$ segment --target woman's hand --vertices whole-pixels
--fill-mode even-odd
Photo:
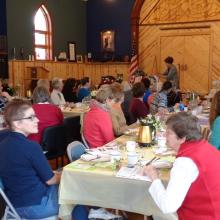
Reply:
[[[148,176],[152,181],[159,178],[159,174],[158,171],[154,166],[150,165],[148,166],[144,166],[142,171],[142,175]]]

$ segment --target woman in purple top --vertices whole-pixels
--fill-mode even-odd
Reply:
[[[144,87],[143,83],[139,82],[140,83],[135,83],[132,89],[133,97],[133,98],[129,107],[129,109],[131,120],[133,123],[137,121],[137,119],[147,116],[149,113],[149,109],[148,105],[147,105],[143,102],[143,98],[145,91],[145,85]]]

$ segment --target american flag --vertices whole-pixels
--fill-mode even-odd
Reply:
[[[138,68],[138,59],[137,55],[136,46],[135,37],[133,37],[132,46],[132,52],[131,56],[132,54],[130,65],[129,72],[129,76],[131,82],[132,80],[133,77],[134,79],[133,74]]]

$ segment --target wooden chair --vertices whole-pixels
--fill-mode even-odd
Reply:
[[[202,138],[206,140],[208,140],[211,134],[211,131],[209,127],[203,127],[202,130],[201,134],[202,132]]]

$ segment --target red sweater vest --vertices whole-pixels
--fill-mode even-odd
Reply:
[[[192,159],[197,166],[199,171],[199,175],[196,180],[192,183],[186,196],[181,206],[178,211],[179,220],[220,220],[220,152],[206,141],[202,140],[200,141],[194,141],[186,142],[180,146],[180,148],[177,157],[187,157]]]

